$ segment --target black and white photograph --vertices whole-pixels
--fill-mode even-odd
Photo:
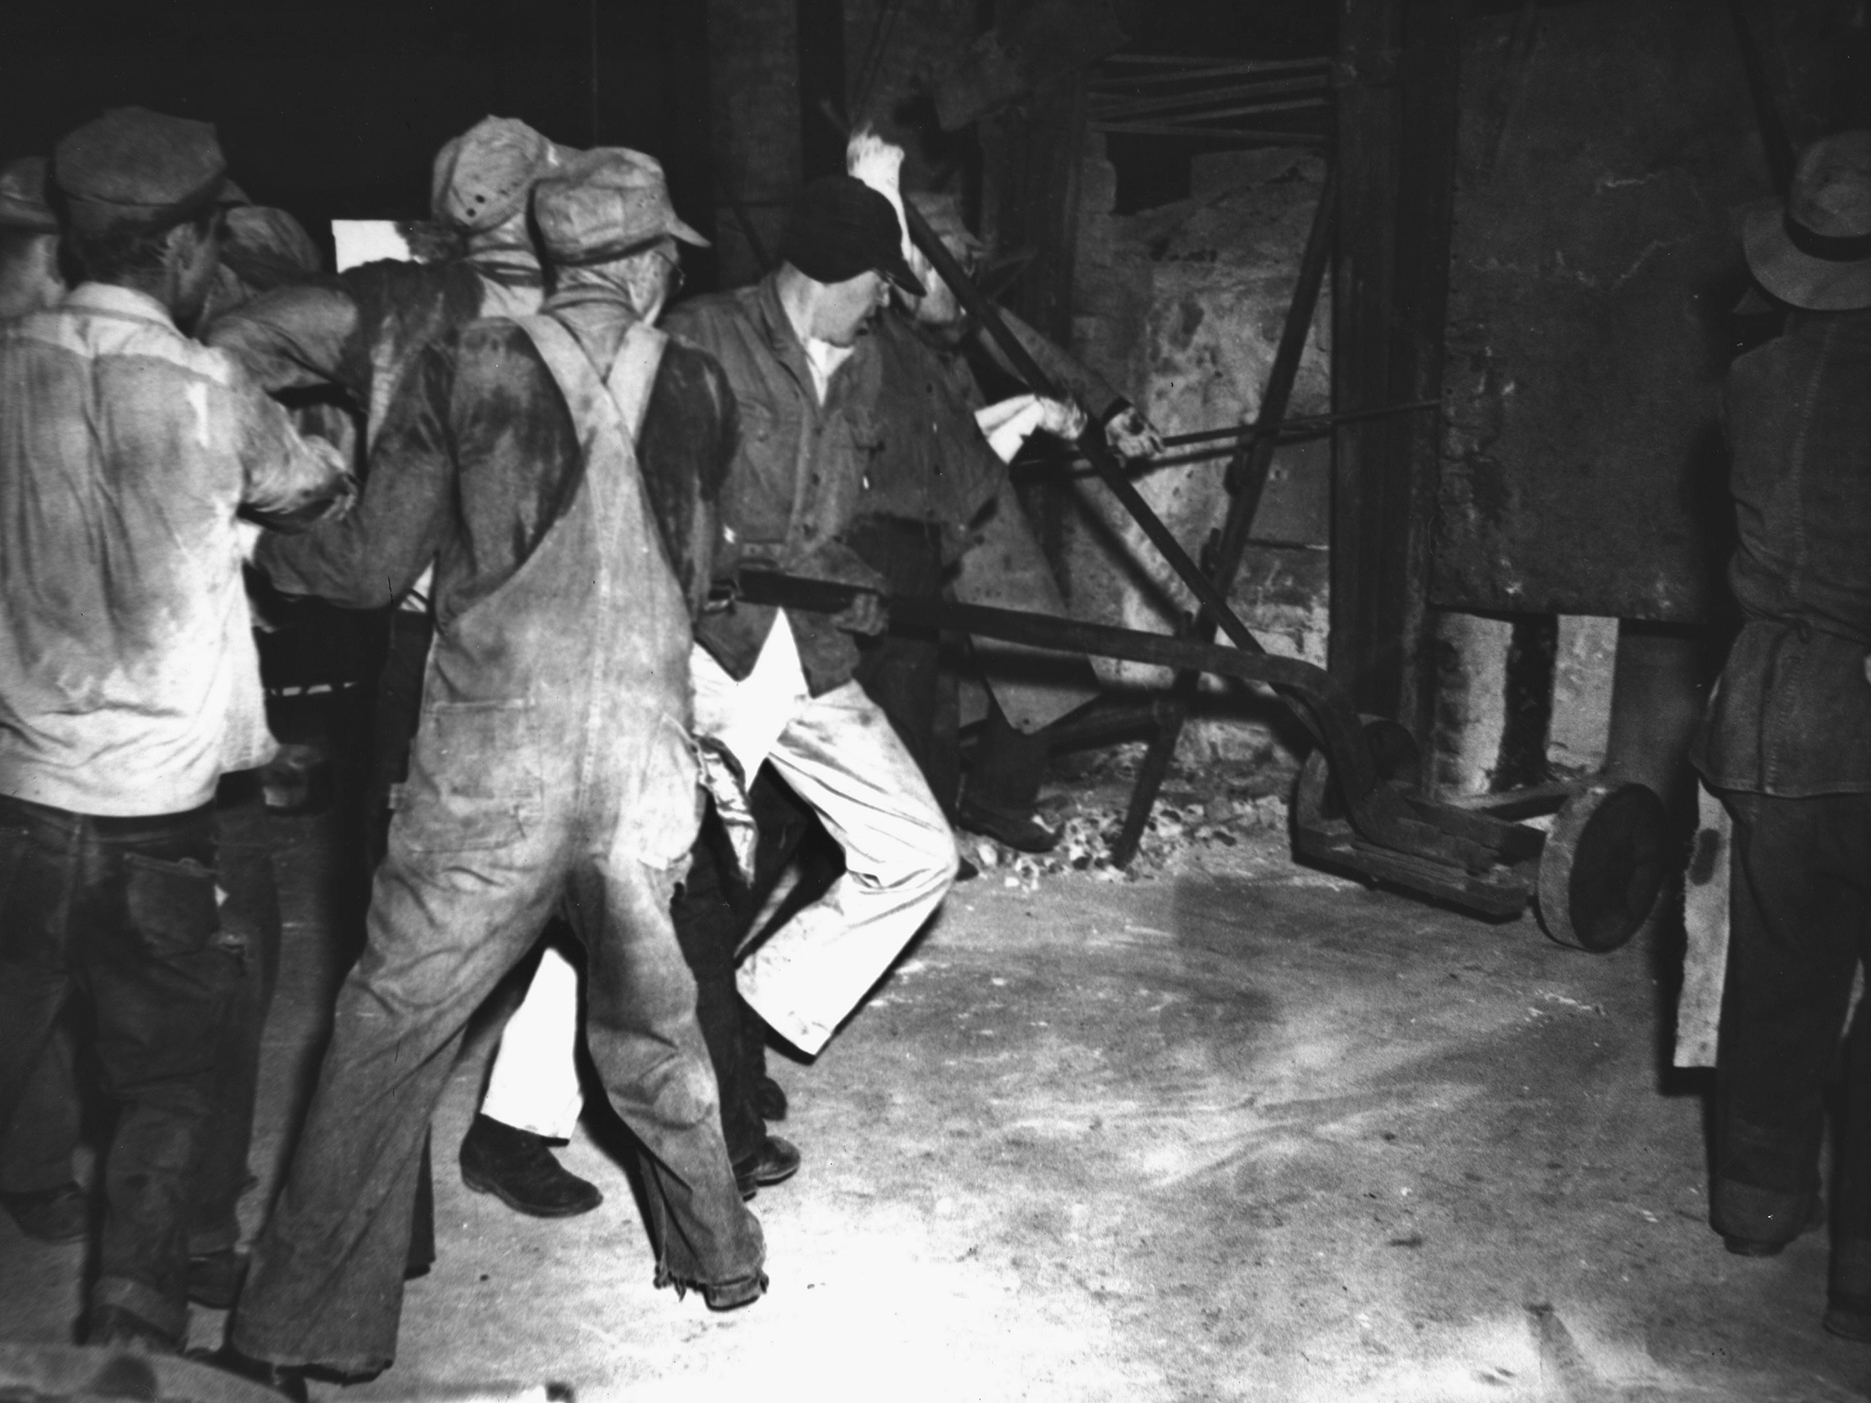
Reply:
[[[0,13],[0,1403],[1871,1403],[1871,72],[1871,0],[22,0]]]

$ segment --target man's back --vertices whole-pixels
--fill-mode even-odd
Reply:
[[[206,801],[221,770],[251,767],[270,755],[241,576],[235,513],[243,503],[288,513],[330,490],[336,463],[297,440],[284,416],[227,356],[184,338],[154,300],[125,288],[86,283],[59,309],[13,322],[0,332],[0,792],[82,813],[135,814],[183,811]]]

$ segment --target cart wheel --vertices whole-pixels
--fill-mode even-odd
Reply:
[[[1651,914],[1666,874],[1667,820],[1662,801],[1644,784],[1599,779],[1569,799],[1559,811],[1542,851],[1538,874],[1537,906],[1540,923],[1558,944],[1604,954],[1623,945]]]

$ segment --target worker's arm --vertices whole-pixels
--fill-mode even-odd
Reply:
[[[453,372],[451,347],[434,343],[421,354],[407,381],[392,403],[372,453],[373,465],[393,458],[394,471],[372,471],[353,511],[291,540],[270,538],[261,543],[254,562],[284,594],[314,595],[348,607],[367,608],[388,605],[403,595],[434,560],[452,506],[454,474],[448,423]]]
[[[272,530],[285,532],[304,531],[319,521],[343,514],[355,498],[355,485],[341,452],[325,438],[299,434],[285,410],[254,383],[237,360],[229,364],[227,387],[237,420],[238,450],[243,472],[242,515]]]
[[[202,336],[209,344],[229,353],[270,393],[319,385],[341,385],[364,403],[368,397],[369,357],[359,354],[359,306],[349,287],[339,278],[323,278],[267,292],[215,319]]]
[[[1161,436],[1137,408],[1098,373],[1009,310],[999,308],[1002,320],[1055,388],[1075,401],[1092,420],[1104,428],[1110,446],[1124,458],[1147,457],[1164,451]],[[973,331],[994,361],[1015,378],[1022,378],[994,336],[981,326]]]

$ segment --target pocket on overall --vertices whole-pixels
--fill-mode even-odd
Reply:
[[[394,825],[404,842],[414,851],[447,852],[501,848],[518,842],[540,821],[543,805],[532,705],[526,701],[436,702],[425,708],[412,752],[409,782],[400,788]]]
[[[696,745],[686,729],[672,717],[661,713],[656,719],[633,801],[625,807],[626,820],[635,830],[635,849],[641,860],[651,867],[670,868],[687,858],[699,832],[704,799]]]
[[[167,959],[196,954],[208,947],[220,929],[215,871],[193,859],[169,861],[131,852],[124,857],[126,877],[126,905],[130,925],[141,945],[153,955]]]

